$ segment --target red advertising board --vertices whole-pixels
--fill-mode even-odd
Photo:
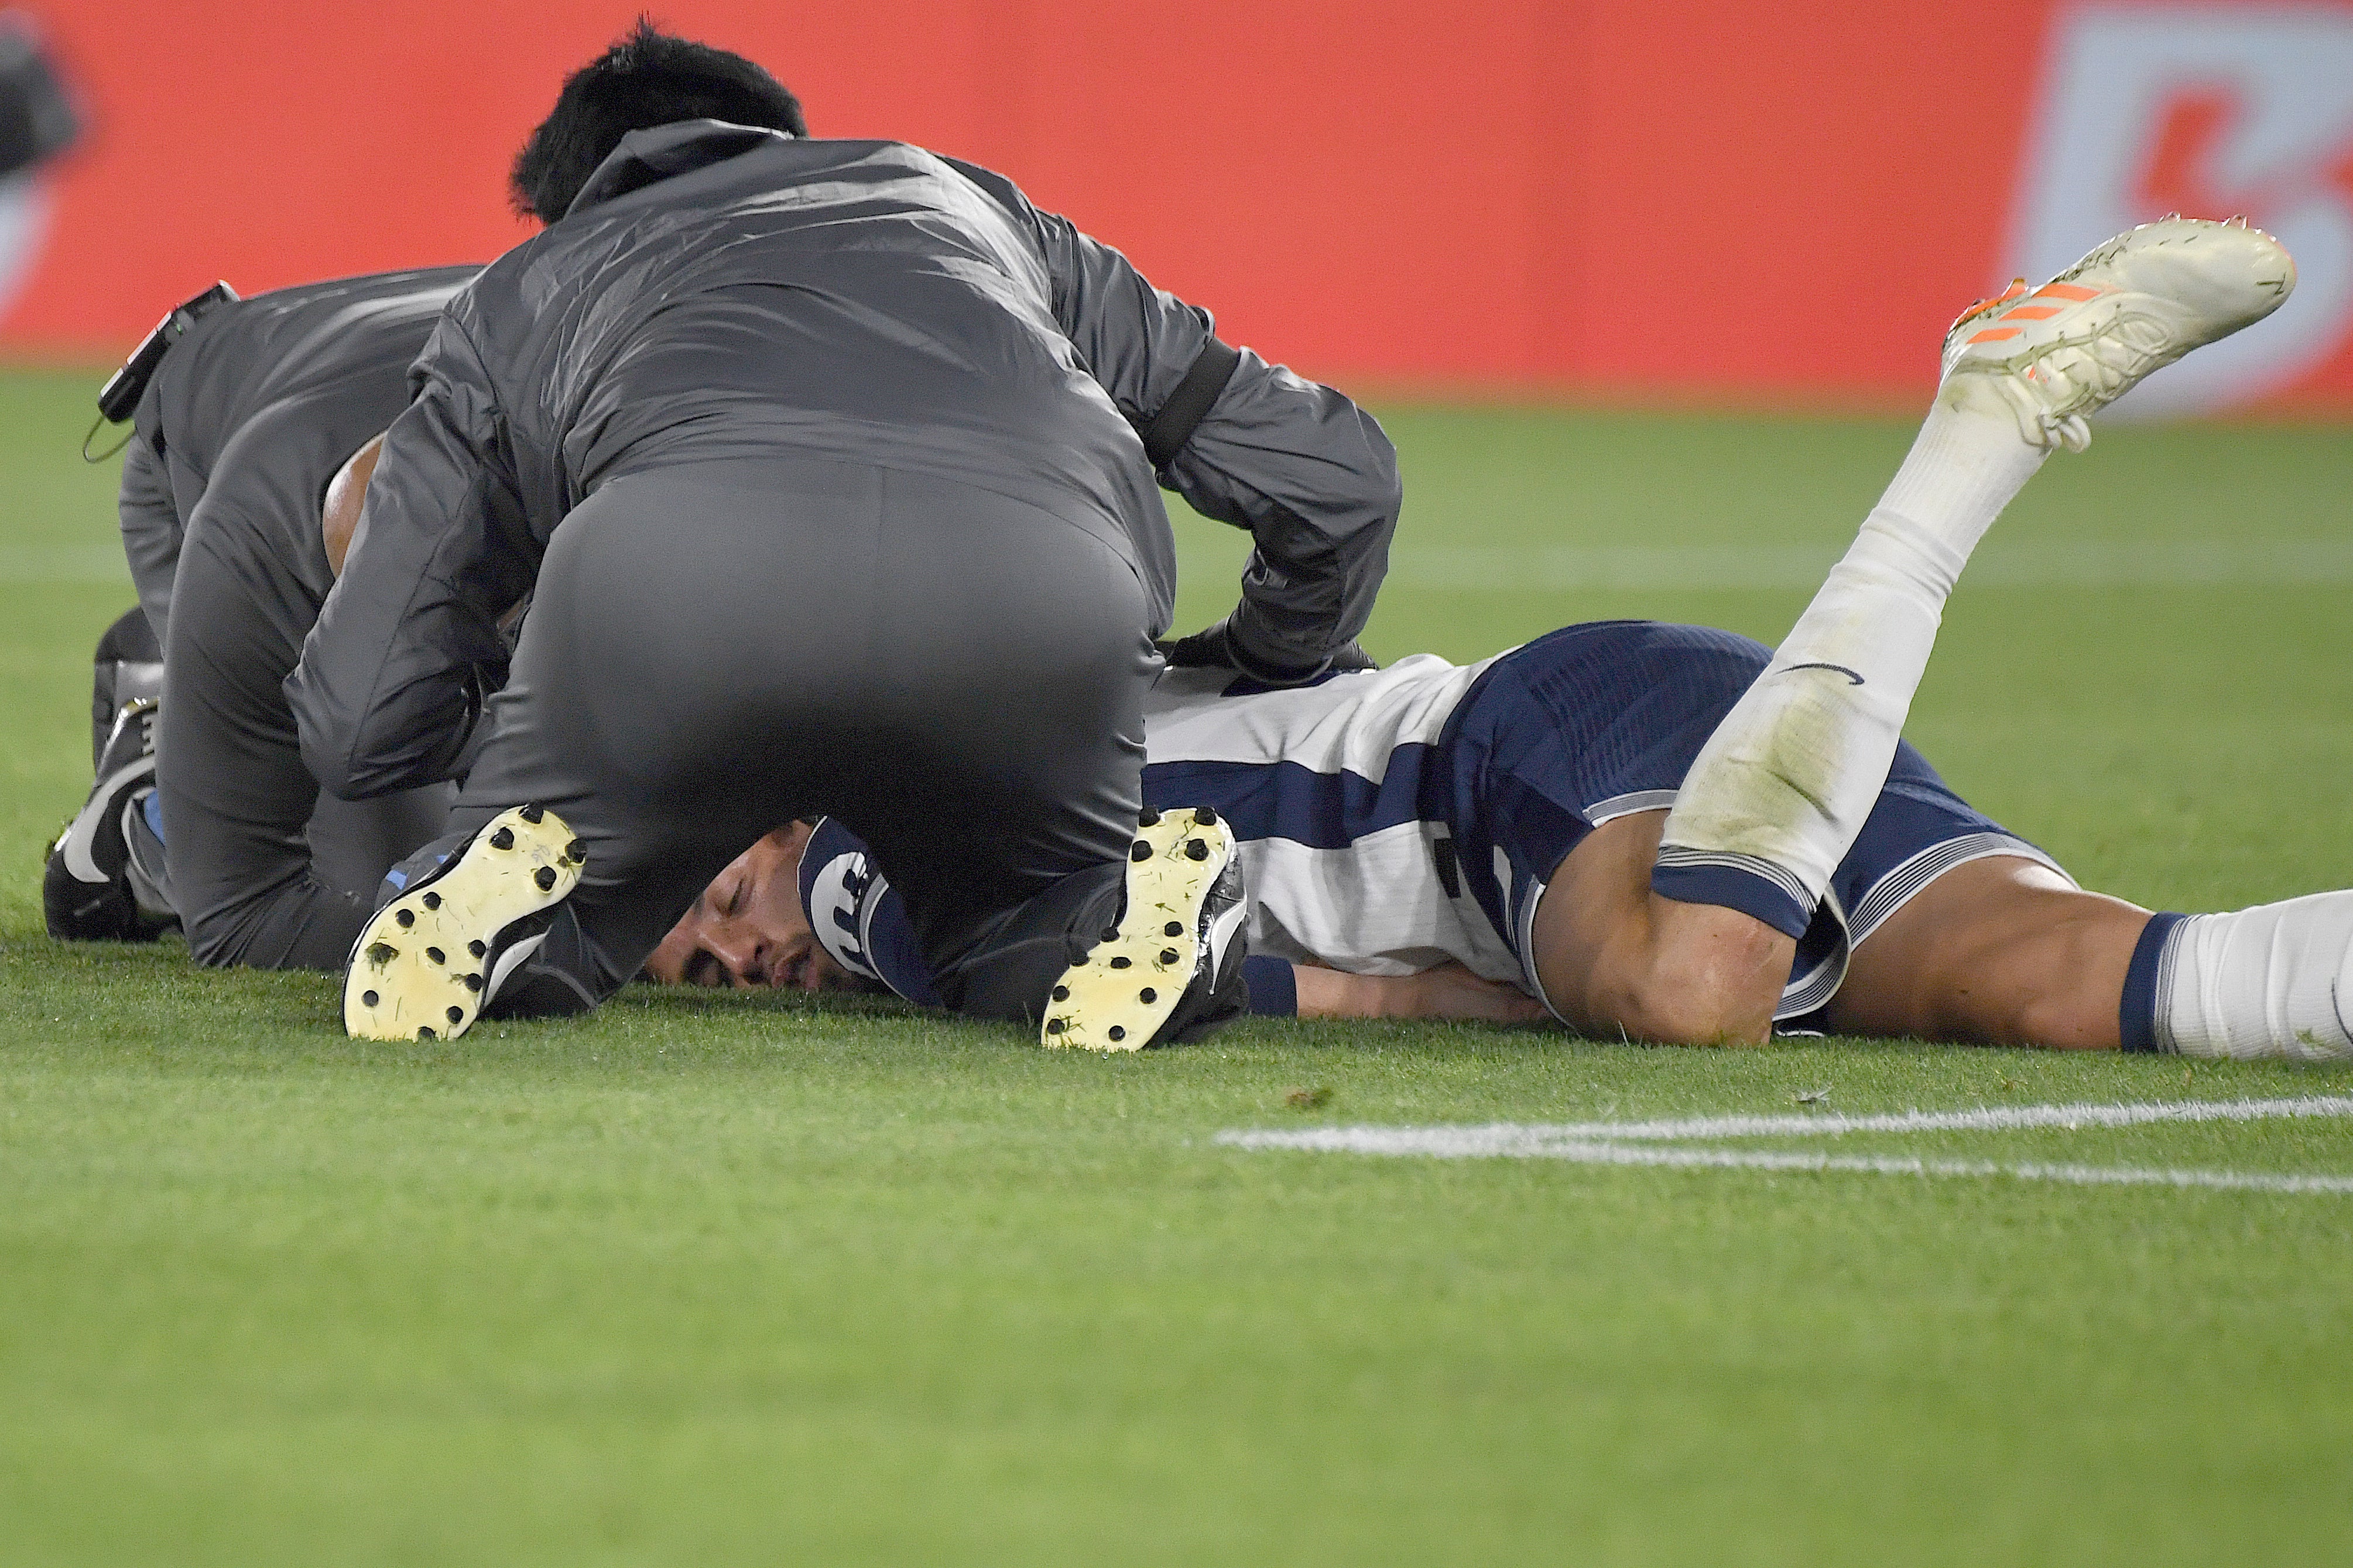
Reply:
[[[802,95],[816,133],[903,138],[993,165],[1134,258],[1160,283],[1216,310],[1228,334],[1315,374],[1442,387],[1825,402],[1913,395],[1932,381],[1940,329],[1959,306],[2015,273],[2049,274],[2118,227],[2168,211],[2249,216],[2286,238],[2303,268],[2298,294],[2275,318],[2136,395],[2184,411],[2253,405],[2353,411],[2353,4],[2053,5],[2039,0],[1908,5],[1849,0],[1610,6],[1595,0],[1472,0],[1447,8],[1392,0],[1198,0],[1159,10],[1072,0],[871,0],[860,6],[786,7],[741,0],[681,0],[659,12],[672,28],[759,58]],[[246,292],[314,277],[492,256],[531,232],[504,208],[504,168],[565,74],[626,26],[635,7],[550,0],[276,5],[255,0],[17,0],[43,30],[90,122],[82,143],[33,176],[0,185],[0,354],[52,358],[119,353],[173,300],[221,276]]]

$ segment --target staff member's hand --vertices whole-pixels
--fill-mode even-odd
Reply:
[[[1222,620],[1205,630],[1158,647],[1171,668],[1227,668],[1265,686],[1281,687],[1303,685],[1328,672],[1376,669],[1378,666],[1354,639],[1334,650],[1323,662],[1309,668],[1279,668],[1263,666],[1244,655],[1229,635],[1229,620]]]

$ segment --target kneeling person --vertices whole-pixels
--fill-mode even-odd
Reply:
[[[322,498],[355,510],[367,465],[350,461],[408,405],[406,373],[447,302],[477,269],[448,268],[376,275],[209,301],[191,310],[140,397],[121,479],[121,527],[141,607],[111,630],[99,656],[102,699],[121,707],[90,801],[51,853],[44,887],[50,930],[59,939],[146,935],[176,914],[199,963],[333,968],[347,959],[385,869],[440,830],[453,791],[439,784],[356,805],[323,796],[300,755],[297,727],[282,690],[337,570],[321,533]]]
[[[1258,549],[1220,644],[1239,667],[1303,681],[1341,658],[1369,611],[1400,500],[1391,450],[1374,422],[1339,395],[1215,340],[1210,321],[997,175],[902,143],[808,139],[795,100],[753,62],[642,28],[572,78],[517,164],[518,196],[548,225],[459,295],[416,366],[420,395],[390,429],[350,569],[322,611],[288,690],[314,774],[349,799],[451,775],[479,734],[452,826],[472,835],[425,877],[460,879],[485,900],[459,917],[412,882],[371,921],[345,978],[346,1028],[382,1038],[469,1027],[481,1002],[528,1014],[586,1009],[628,979],[712,876],[776,821],[825,809],[856,823],[894,870],[944,994],[965,1013],[1057,1025],[1046,1000],[1074,956],[1125,930],[1176,889],[1200,984],[1063,1017],[1061,1033],[1180,1034],[1228,1010],[1218,910],[1223,842],[1139,822],[1140,703],[1171,608],[1174,550],[1155,478],[1252,533]],[[491,623],[526,590],[534,605],[510,659]],[[501,828],[546,859],[518,882],[493,841]],[[531,802],[544,821],[502,821]]]

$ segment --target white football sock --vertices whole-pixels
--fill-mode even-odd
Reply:
[[[1978,542],[2048,454],[2026,444],[2010,412],[1972,377],[1945,386],[1895,479],[1758,679],[1721,722],[1689,771],[1666,824],[1653,884],[1669,896],[1737,906],[1786,930],[1802,926],[1878,798],[1950,592]],[[1726,877],[1770,885],[1786,909],[1771,914],[1737,892],[1719,898]]]
[[[2157,964],[2153,1017],[2156,1047],[2194,1056],[2316,1059],[2353,1056],[2353,1037],[2336,1001],[2353,954],[2353,891],[2332,891],[2226,913],[2187,917],[2170,929]]]

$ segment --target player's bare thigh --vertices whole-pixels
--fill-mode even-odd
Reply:
[[[1855,949],[1845,982],[1827,1011],[1837,1033],[2068,1048],[2118,1048],[2119,1007],[2126,972],[2149,912],[2120,900],[2079,889],[2049,868],[2023,857],[2000,856],[1965,863],[1932,881]]]
[[[1663,810],[1632,814],[1603,823],[1579,843],[1556,869],[1538,904],[1533,925],[1537,974],[1554,1008],[1580,1034],[1676,1044],[1757,1044],[1765,1042],[1794,958],[1795,941],[1747,915],[1720,906],[1678,902],[1652,892],[1650,879],[1666,815]]]
[[[1839,1033],[2067,1048],[2116,1048],[2122,982],[2148,912],[2123,900],[2075,889],[2046,866],[2021,857],[2000,856],[1964,864],[1933,881],[1860,944],[1828,1017]],[[1534,921],[1538,971],[1551,1002],[1580,1033],[1683,1043],[1756,1043],[1765,1039],[1794,953],[1790,939],[1733,910],[1661,899],[1648,885],[1665,812],[1614,818],[1583,840],[1553,877]]]

